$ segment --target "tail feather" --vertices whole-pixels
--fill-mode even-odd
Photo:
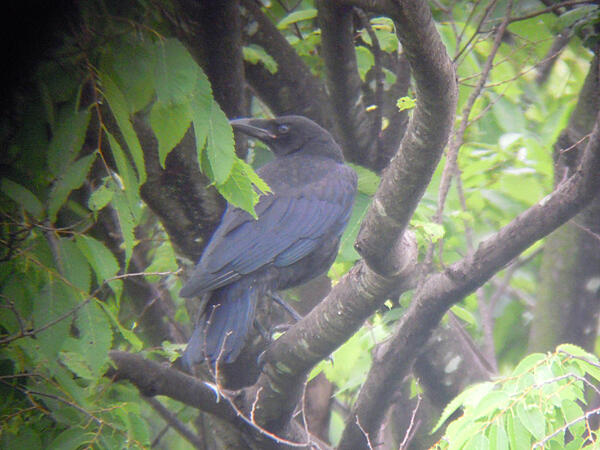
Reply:
[[[184,364],[190,367],[206,358],[213,364],[217,361],[228,363],[233,362],[241,352],[250,328],[253,324],[256,305],[259,295],[258,290],[254,287],[245,286],[240,283],[233,283],[213,292],[210,299],[199,320],[183,356]]]

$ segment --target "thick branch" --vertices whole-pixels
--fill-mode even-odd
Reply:
[[[249,12],[251,17],[247,18],[248,22],[245,27],[245,38],[251,43],[262,47],[277,62],[278,66],[276,73],[272,74],[260,64],[245,64],[246,78],[253,90],[261,99],[276,115],[299,114],[308,117],[328,129],[333,130],[329,100],[324,85],[311,71],[281,33],[265,15],[254,0],[242,0],[242,4]]]
[[[339,6],[328,0],[317,1],[319,22],[322,32],[321,38],[323,58],[325,64],[327,84],[331,99],[332,106],[336,123],[340,132],[339,142],[344,150],[346,156],[350,161],[367,166],[371,149],[375,143],[372,139],[371,123],[367,115],[361,88],[361,80],[359,75],[353,38],[353,12],[352,7],[343,5]]]
[[[322,448],[326,448],[318,439],[306,435],[303,429],[293,424],[286,429],[287,440],[270,433],[253,422],[252,403],[238,407],[234,405],[233,393],[222,391],[218,387],[205,382],[172,368],[147,359],[139,355],[120,351],[111,351],[110,355],[116,367],[108,372],[107,376],[112,377],[116,380],[128,380],[136,386],[142,394],[148,397],[159,395],[164,395],[200,410],[214,415],[230,424],[242,433],[246,444],[242,448],[248,448],[265,450],[287,448],[285,443],[301,443],[306,441],[306,445],[291,445],[295,448],[311,448],[311,442],[319,442]],[[232,396],[227,398],[223,395]]]
[[[445,272],[430,277],[418,291],[408,311],[402,319],[393,338],[375,360],[355,406],[355,417],[349,421],[342,438],[340,448],[359,448],[357,443],[362,441],[366,447],[364,431],[373,437],[389,404],[389,392],[393,392],[409,370],[419,352],[447,310],[454,304],[476,289],[525,249],[570,219],[593,199],[600,189],[600,179],[597,175],[600,170],[600,117],[597,117],[595,126],[581,163],[573,175],[557,187],[555,191],[520,215],[494,235],[481,243],[474,254],[450,266]]]
[[[434,25],[427,4],[422,1],[405,1],[398,3],[388,12],[397,24],[398,35],[410,64],[416,82],[417,104],[399,151],[386,170],[379,188],[362,224],[356,244],[357,248],[369,266],[381,274],[393,274],[396,268],[389,252],[397,236],[403,233],[432,176],[441,156],[452,126],[457,96],[457,90],[454,69]]]

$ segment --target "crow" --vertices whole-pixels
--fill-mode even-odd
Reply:
[[[192,336],[184,353],[184,363],[189,367],[207,358],[211,364],[234,362],[243,349],[248,332],[253,323],[258,299],[301,284],[327,271],[337,256],[340,239],[350,217],[357,187],[357,177],[355,171],[345,164],[341,149],[329,132],[305,117],[292,115],[268,119],[245,118],[230,121],[232,127],[265,143],[275,155],[274,159],[256,171],[269,186],[272,193],[261,196],[255,208],[258,220],[242,209],[228,205],[220,223],[188,280],[180,292],[181,297],[203,297],[204,304]]]

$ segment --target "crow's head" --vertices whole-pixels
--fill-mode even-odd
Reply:
[[[291,115],[278,117],[273,119],[238,119],[230,121],[233,128],[258,139],[268,145],[276,156],[283,156],[298,152],[329,157],[339,161],[343,160],[341,149],[335,142],[329,132],[311,120],[302,116]]]

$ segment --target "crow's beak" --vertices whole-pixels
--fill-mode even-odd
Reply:
[[[230,120],[230,123],[233,128],[242,132],[252,137],[259,139],[264,142],[268,143],[274,140],[277,137],[269,131],[268,128],[269,120],[260,119],[244,118],[242,119],[238,119]]]

